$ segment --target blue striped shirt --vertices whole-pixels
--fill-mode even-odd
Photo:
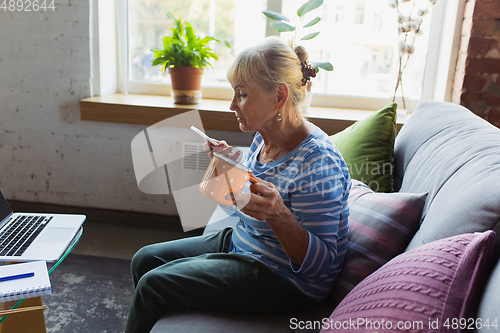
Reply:
[[[255,135],[246,164],[253,170],[256,176],[274,184],[281,195],[285,204],[309,235],[309,242],[307,252],[300,268],[294,265],[287,256],[278,240],[266,222],[257,220],[236,209],[235,212],[241,220],[235,226],[229,251],[249,256],[261,261],[308,296],[319,302],[323,302],[327,298],[340,271],[347,248],[348,218],[349,213],[347,201],[351,184],[347,167],[337,148],[333,145],[326,134],[318,128],[304,139],[300,145],[274,162],[263,164],[256,160],[263,146],[263,140],[259,133]]]

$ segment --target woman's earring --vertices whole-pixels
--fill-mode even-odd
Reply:
[[[281,113],[279,111],[277,118],[275,119],[279,122],[282,121]]]

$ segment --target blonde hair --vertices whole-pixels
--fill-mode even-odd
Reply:
[[[298,46],[293,49],[282,40],[276,37],[267,37],[262,43],[241,52],[228,71],[227,77],[232,86],[241,85],[256,84],[269,91],[275,89],[282,83],[287,84],[293,105],[300,106],[306,95],[306,89],[303,83],[304,75],[302,71],[302,64],[307,61],[308,55],[304,47]],[[298,115],[288,115],[292,121],[293,117],[298,122],[304,118],[298,111]]]

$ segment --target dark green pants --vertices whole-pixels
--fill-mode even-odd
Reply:
[[[227,253],[233,229],[228,228],[216,234],[189,238],[146,246],[137,252],[131,262],[131,271],[136,290],[131,307],[126,333],[148,333],[159,318],[166,313],[173,310],[190,309],[256,314],[275,314],[290,313],[310,308],[318,304],[302,293],[292,285],[277,275],[267,266],[252,258],[234,253]]]

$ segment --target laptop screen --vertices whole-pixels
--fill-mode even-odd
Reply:
[[[0,221],[3,221],[8,215],[12,213],[12,210],[7,201],[3,195],[3,194],[0,190]]]

